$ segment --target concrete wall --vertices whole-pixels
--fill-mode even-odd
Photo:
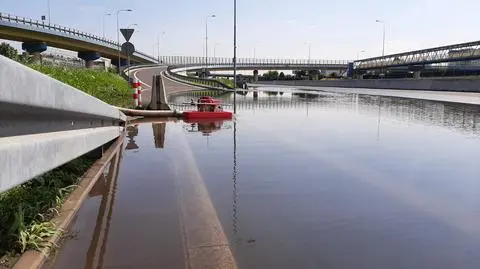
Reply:
[[[421,90],[449,91],[470,92],[480,92],[480,80],[474,79],[384,79],[380,80],[324,80],[312,81],[308,80],[294,81],[262,81],[255,84],[293,86],[297,87],[301,86],[324,87],[355,88],[386,89],[398,89]]]

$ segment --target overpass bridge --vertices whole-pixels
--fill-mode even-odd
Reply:
[[[54,24],[49,24],[42,21],[34,20],[3,13],[0,13],[0,39],[23,42],[22,48],[30,54],[39,54],[46,50],[47,46],[51,46],[78,52],[78,57],[86,61],[92,61],[102,57],[111,59],[114,64],[118,66],[119,51],[121,44],[111,40],[78,30]],[[157,63],[159,60],[143,52],[137,51],[129,59],[134,63]],[[122,53],[120,56],[121,60],[121,65],[127,65],[127,56]]]
[[[470,42],[431,48],[377,57],[370,58],[354,61],[353,68],[358,71],[375,70],[387,68],[408,67],[413,70],[416,70],[424,68],[428,65],[440,65],[456,68],[463,66],[468,66],[473,61],[480,59],[480,41],[473,41],[475,42]]]
[[[272,59],[250,58],[237,58],[237,69],[240,70],[346,70],[348,66],[349,60],[320,60],[314,59],[310,60],[300,59]],[[228,70],[233,69],[233,58],[217,57],[207,57],[209,58],[190,56],[160,56],[160,62],[170,66],[186,67],[184,68],[190,71],[198,71],[207,68],[210,70]]]

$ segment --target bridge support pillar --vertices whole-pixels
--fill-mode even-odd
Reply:
[[[421,78],[421,71],[414,71],[414,78],[419,79]]]
[[[33,60],[36,62],[40,62],[41,60],[41,53],[47,50],[47,44],[44,42],[24,42],[22,45],[22,49],[28,53],[29,54],[33,56]]]
[[[120,62],[120,66],[119,63],[118,58],[114,58],[116,59],[111,59],[111,64],[115,65],[118,69],[118,67],[127,66],[128,64],[128,60],[126,59],[121,59]]]
[[[257,74],[259,74],[258,70],[254,70],[253,73],[253,82],[258,82],[258,79],[259,75]]]
[[[85,61],[85,67],[88,68],[93,68],[94,61],[100,58],[100,54],[97,52],[85,51],[81,51],[83,52],[78,52],[78,58],[79,58]]]

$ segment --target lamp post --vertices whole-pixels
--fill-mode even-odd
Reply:
[[[217,16],[215,15],[210,15],[206,17],[205,24],[205,28],[206,32],[205,37],[205,57],[206,55],[205,62],[205,71],[206,71],[208,64],[208,19],[210,18],[214,18]]]
[[[382,23],[383,25],[383,41],[382,56],[386,55],[385,54],[385,21],[380,20],[376,20],[377,23]]]
[[[110,13],[106,13],[108,14],[104,14],[103,19],[102,28],[103,32],[103,36],[104,40],[106,38],[105,31],[105,17],[107,16],[111,16],[112,14]]]
[[[357,52],[357,60],[359,60],[360,56],[360,54],[365,52],[365,50],[360,50],[362,51]]]
[[[216,56],[216,47],[221,44],[219,43],[215,43],[214,46],[214,59]]]
[[[118,74],[120,74],[121,58],[121,49],[119,33],[120,32],[119,25],[119,13],[122,12],[130,12],[133,10],[131,9],[122,9],[117,11],[117,36],[118,54]]]
[[[308,43],[304,42],[304,45],[308,45],[308,63],[310,63],[311,55],[311,43]]]
[[[164,35],[165,33],[165,31],[160,32],[162,33],[158,32],[157,35],[157,46],[158,60],[157,60],[160,65],[160,35]]]
[[[48,16],[49,26],[51,21],[51,20],[50,16],[51,18],[51,11],[50,0],[47,1],[48,9]]]
[[[233,65],[234,85],[234,114],[236,114],[236,90],[237,86],[236,67],[236,59],[237,39],[236,26],[237,14],[236,10],[237,6],[236,4],[236,0],[234,0],[234,46],[233,61]]]

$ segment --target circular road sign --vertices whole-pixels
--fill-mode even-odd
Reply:
[[[129,56],[133,55],[134,51],[135,53],[135,48],[133,44],[129,42],[126,42],[122,44],[121,48],[122,52]]]

